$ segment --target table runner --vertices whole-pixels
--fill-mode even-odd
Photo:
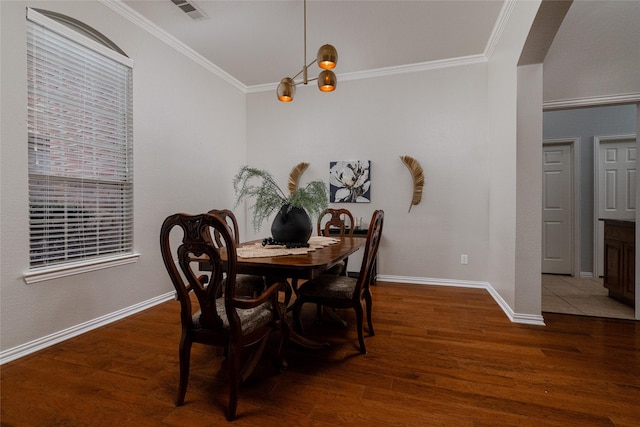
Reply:
[[[338,243],[340,240],[332,237],[316,236],[311,236],[308,242],[310,247],[294,248],[288,248],[278,245],[271,245],[263,246],[260,242],[250,245],[238,247],[236,251],[239,258],[244,258],[268,257],[290,255],[299,255],[308,253],[329,245]]]

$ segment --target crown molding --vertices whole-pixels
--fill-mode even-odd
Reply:
[[[195,62],[246,94],[247,86],[243,84],[232,76],[174,37],[125,4],[120,0],[100,0],[102,4],[108,7],[128,20],[157,38]]]
[[[547,101],[543,102],[543,111],[549,111],[563,109],[567,109],[591,107],[600,106],[622,104],[627,104],[640,103],[640,93],[627,93],[629,94],[608,95],[596,97],[577,98]]]
[[[487,59],[491,57],[496,47],[499,42],[502,35],[511,15],[515,7],[516,0],[506,0],[503,5],[498,18],[490,36],[484,51],[484,55]]]
[[[337,74],[338,81],[359,80],[369,78],[376,78],[423,71],[485,63],[487,62],[487,57],[482,54],[476,54],[463,57],[451,58],[440,60],[382,68],[349,73]],[[273,90],[277,86],[278,82],[249,86],[248,85],[246,93],[255,93]]]
[[[439,69],[469,65],[487,62],[487,57],[481,54],[462,57],[445,59],[398,66],[367,70],[360,72],[345,73],[340,75],[341,80],[345,81],[388,76]]]

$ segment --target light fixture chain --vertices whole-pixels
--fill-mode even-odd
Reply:
[[[306,59],[307,53],[307,18],[306,20],[307,15],[306,10],[307,12],[306,0],[304,0],[304,10],[303,8],[304,18],[303,24],[304,32],[304,53],[303,66],[304,64],[303,73],[303,83],[306,85],[308,81],[307,68],[307,63]]]

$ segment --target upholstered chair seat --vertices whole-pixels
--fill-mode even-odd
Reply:
[[[244,336],[268,324],[273,318],[273,310],[271,302],[266,302],[258,306],[247,309],[235,309],[241,324],[241,331]],[[224,329],[228,330],[230,326],[226,313],[225,302],[224,298],[218,298],[216,301],[216,310],[222,321]],[[194,327],[199,329],[200,325],[201,311],[197,311],[193,317]]]
[[[333,299],[343,299],[347,300],[351,298],[357,283],[357,279],[343,276],[322,275],[311,281],[302,285],[299,289],[298,294],[310,299],[328,298]]]

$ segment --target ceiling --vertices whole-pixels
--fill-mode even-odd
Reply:
[[[388,0],[384,1],[362,0],[307,0],[307,63],[315,59],[317,48],[326,43],[334,44],[340,59],[334,71],[338,77],[380,70],[484,54],[503,7],[503,0],[409,0]],[[190,0],[207,18],[195,21],[170,0],[124,0],[127,6],[231,76],[242,85],[248,87],[278,83],[283,77],[296,75],[304,66],[304,4],[302,0]],[[309,78],[316,77],[316,65],[309,69]]]

